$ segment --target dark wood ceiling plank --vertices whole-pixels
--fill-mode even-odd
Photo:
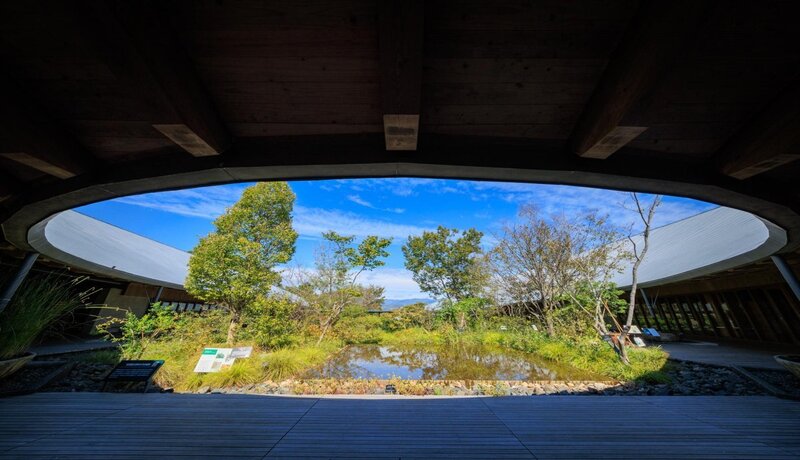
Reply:
[[[12,175],[0,170],[0,202],[12,196],[17,193],[21,193],[22,183]]]
[[[378,22],[381,75],[381,89],[384,131],[387,150],[416,150],[418,145],[419,123],[421,109],[424,30],[424,2],[420,0],[406,1],[398,0],[384,1],[379,2]]]
[[[205,156],[222,154],[230,145],[230,137],[202,84],[189,57],[154,4],[150,2],[112,2],[97,1],[84,4],[76,10],[103,59],[117,77],[155,108],[158,119],[150,120],[153,127],[192,155]]]
[[[13,82],[0,76],[0,88],[2,100],[0,107],[0,156],[44,173],[63,179],[67,179],[86,172],[90,169],[91,155],[55,122],[47,119],[47,111],[36,104],[33,98]]]
[[[669,69],[677,54],[683,50],[699,28],[707,20],[711,2],[692,0],[660,1],[655,0],[644,2],[634,17],[630,26],[614,53],[608,66],[582,114],[571,137],[569,145],[572,151],[582,157],[605,159],[647,129],[641,126],[619,126],[625,116],[643,97],[653,91],[659,81]]]
[[[716,154],[716,161],[721,172],[726,175],[738,179],[746,179],[796,160],[800,158],[800,84],[795,84],[773,100],[744,127],[730,138]]]

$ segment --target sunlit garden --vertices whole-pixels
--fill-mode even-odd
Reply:
[[[376,234],[350,235],[330,229],[315,235],[312,265],[292,265],[299,238],[293,219],[296,196],[289,183],[269,182],[246,187],[238,200],[213,221],[213,228],[190,252],[185,291],[206,305],[201,311],[177,311],[174,305],[155,301],[143,315],[112,305],[96,306],[99,318],[93,333],[118,347],[70,355],[75,368],[54,390],[100,391],[104,376],[120,361],[163,363],[152,379],[158,391],[215,393],[308,394],[501,395],[574,394],[694,394],[700,390],[680,386],[675,377],[711,375],[732,382],[730,391],[742,391],[743,385],[731,372],[672,362],[656,343],[645,344],[634,322],[635,299],[616,287],[611,280],[625,269],[635,292],[637,267],[646,256],[649,232],[662,197],[631,194],[617,213],[632,213],[643,233],[638,247],[627,230],[596,211],[548,214],[527,203],[518,208],[515,219],[501,224],[490,236],[475,228],[452,228],[441,226],[409,235],[402,241]],[[49,327],[77,307],[86,306],[86,295],[69,276],[57,278],[30,278],[2,317],[4,330],[28,332],[2,336],[5,356],[19,356]],[[385,286],[369,281],[369,275],[385,265],[393,247],[420,290],[432,300],[385,308]],[[38,322],[27,321],[26,314],[39,307]],[[119,313],[102,318],[111,309]]]

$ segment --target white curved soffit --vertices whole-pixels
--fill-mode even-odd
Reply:
[[[74,211],[66,211],[55,215],[32,227],[28,234],[29,243],[35,250],[49,258],[60,261],[72,266],[110,277],[160,286],[182,289],[187,272],[189,253],[182,251],[79,213]]]
[[[639,269],[639,287],[656,286],[715,273],[750,263],[771,255],[787,244],[787,235],[782,228],[749,213],[729,208],[720,207],[653,230],[650,237],[650,247]],[[622,288],[630,288],[632,262],[625,265],[623,271],[612,280]],[[638,248],[642,247],[643,240],[641,235],[634,237]]]
[[[722,207],[652,230],[649,250],[639,272],[640,287],[659,285],[711,274],[753,262],[773,254],[787,243],[786,233],[782,229],[747,212]],[[186,276],[189,254],[182,251],[73,211],[64,211],[34,226],[28,235],[30,245],[43,255],[70,265],[110,277],[181,289]],[[630,286],[630,263],[613,281],[619,286],[625,288]],[[634,239],[641,245],[641,235]]]

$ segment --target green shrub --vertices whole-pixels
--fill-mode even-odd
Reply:
[[[285,297],[270,297],[260,299],[245,310],[244,322],[246,325],[240,333],[240,338],[251,339],[257,346],[267,349],[279,348],[293,344],[297,340],[293,334],[296,332],[296,323],[291,320],[297,306]]]
[[[421,303],[417,303],[399,308],[391,312],[382,315],[383,324],[382,326],[386,331],[392,332],[417,327],[431,330],[434,326],[435,317],[434,313],[427,309],[425,305]]]
[[[586,336],[571,338],[551,338],[541,333],[527,333],[505,335],[501,340],[501,344],[510,348],[539,355],[546,359],[570,365],[578,369],[588,371],[599,376],[603,376],[622,381],[641,380],[649,382],[658,382],[669,381],[664,371],[668,355],[658,347],[640,348],[633,348],[629,350],[631,365],[625,365],[608,344],[598,337]]]
[[[30,276],[22,283],[11,301],[0,314],[0,360],[10,359],[23,354],[46,329],[58,320],[86,303],[84,298],[85,293],[78,292],[78,285],[85,281],[85,277],[73,278],[52,275],[48,276]]]
[[[373,344],[380,343],[382,336],[382,320],[378,315],[370,314],[360,316],[352,316],[342,317],[334,327],[334,331],[337,337],[349,344]]]
[[[463,330],[471,326],[475,326],[483,323],[489,304],[487,300],[479,298],[467,298],[454,302],[445,302],[439,310],[437,310],[437,315],[439,319],[454,325],[459,330]]]

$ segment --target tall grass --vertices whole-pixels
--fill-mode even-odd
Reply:
[[[297,376],[304,371],[323,364],[336,349],[334,344],[322,342],[319,346],[313,345],[309,345],[292,348],[282,349],[263,355],[262,360],[266,378],[274,381],[278,381]]]
[[[86,277],[70,278],[54,275],[47,276],[32,276],[22,283],[12,301],[0,315],[0,360],[10,359],[22,355],[46,329],[58,320],[84,304],[87,293],[83,292],[77,292],[77,286],[85,281]]]

